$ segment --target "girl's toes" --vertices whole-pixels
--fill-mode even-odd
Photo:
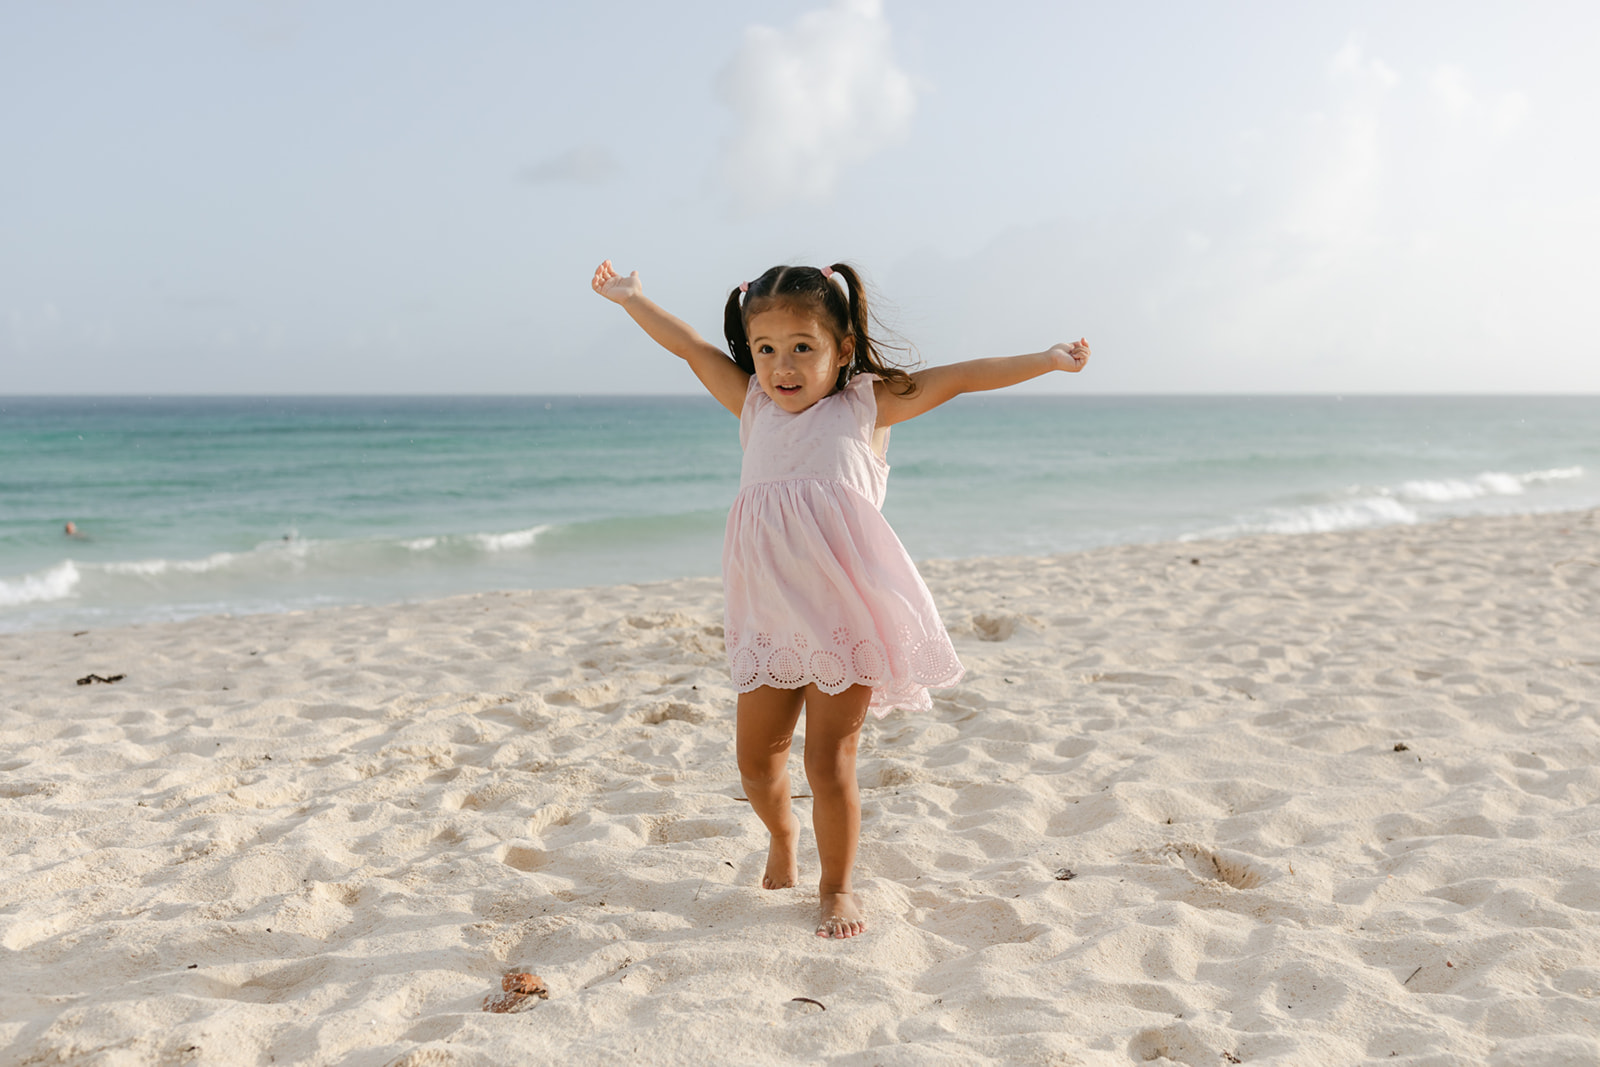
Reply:
[[[816,936],[829,939],[845,939],[853,937],[865,932],[866,927],[864,922],[852,920],[836,916],[825,920],[819,924],[815,932]]]

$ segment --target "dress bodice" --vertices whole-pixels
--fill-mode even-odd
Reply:
[[[740,418],[740,440],[744,450],[741,471],[741,490],[765,483],[805,480],[839,482],[851,487],[880,510],[885,498],[889,465],[871,447],[876,421],[876,404],[872,390],[876,375],[858,374],[842,389],[799,413],[786,412],[773,402],[752,375]]]

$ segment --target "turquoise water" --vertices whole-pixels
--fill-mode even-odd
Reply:
[[[690,397],[588,398],[457,398],[304,398],[0,399],[0,630],[75,628],[210,614],[290,610],[339,603],[383,603],[488,589],[598,585],[717,573],[723,520],[738,483],[737,422],[710,399]],[[1112,543],[1342,529],[1466,514],[1600,507],[1600,398],[1087,398],[967,396],[893,431],[888,516],[915,558],[1043,554]],[[63,535],[71,519],[83,536]]]

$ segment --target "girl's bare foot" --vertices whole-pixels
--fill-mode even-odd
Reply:
[[[838,939],[854,937],[865,932],[867,923],[851,892],[824,893],[820,894],[819,922],[815,932],[818,937]]]
[[[798,877],[797,856],[799,822],[794,822],[791,832],[783,835],[772,833],[766,867],[761,884],[764,889],[781,889],[796,886]]]

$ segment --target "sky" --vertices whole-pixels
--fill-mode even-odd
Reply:
[[[1030,351],[1085,335],[1095,351],[1087,371],[1029,382],[1024,391],[1098,393],[1600,393],[1600,348],[1592,315],[1600,280],[1600,4],[965,3],[852,0],[577,4],[368,2],[0,2],[0,394],[640,394],[696,392],[694,377],[587,286],[600,259],[640,272],[646,293],[720,345],[721,308],[730,288],[777,263],[854,262],[873,283],[874,306],[926,363]]]

